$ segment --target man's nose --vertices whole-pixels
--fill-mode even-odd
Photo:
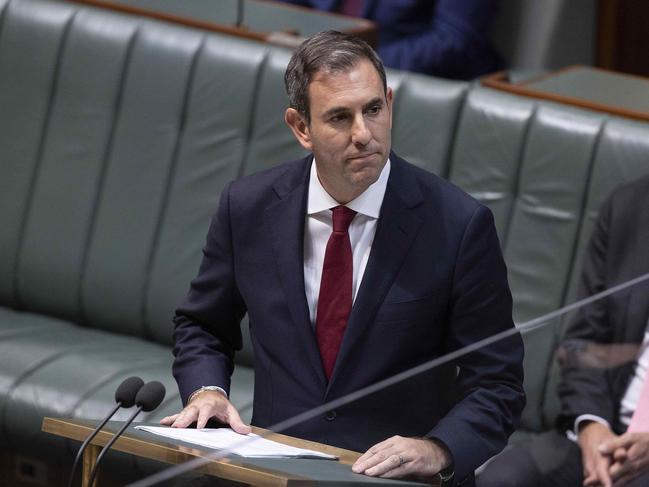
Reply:
[[[372,135],[369,129],[363,116],[359,115],[360,116],[355,117],[354,122],[352,128],[352,133],[351,135],[353,143],[363,146],[367,145],[371,141]]]

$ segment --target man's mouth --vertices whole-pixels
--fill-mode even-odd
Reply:
[[[355,155],[348,158],[348,159],[352,160],[356,160],[365,159],[370,157],[376,154],[375,152],[369,152],[371,153],[367,153]]]

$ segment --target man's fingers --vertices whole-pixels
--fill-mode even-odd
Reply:
[[[228,423],[232,429],[236,432],[240,434],[246,435],[251,432],[251,426],[247,425],[242,421],[238,412],[235,407],[230,404],[228,408]]]
[[[583,486],[586,487],[600,486],[599,480],[596,474],[593,472],[586,476],[583,482]]]
[[[390,450],[394,444],[394,442],[401,437],[395,436],[382,441],[371,447],[360,457],[357,460],[352,466],[352,471],[355,473],[364,473],[367,469],[372,467],[385,460],[390,453]]]
[[[399,455],[393,454],[388,456],[385,460],[370,468],[366,469],[364,473],[369,476],[383,476],[389,471],[397,469],[402,466],[403,462],[403,457]]]
[[[354,467],[364,464],[378,453],[377,445],[375,445],[369,449],[362,455],[357,460],[354,464],[352,468],[355,471]]]
[[[159,423],[163,425],[170,425],[175,421],[178,416],[178,414],[173,414],[175,415],[168,416],[164,418],[161,419]]]
[[[596,473],[599,481],[602,487],[612,487],[612,482],[609,474],[608,467],[608,461],[601,461],[597,463],[596,469]]]
[[[628,456],[628,452],[627,449],[623,448],[619,448],[614,451],[612,456],[613,456],[614,461],[618,463],[623,463],[627,460]]]
[[[177,416],[175,420],[171,425],[171,427],[176,428],[185,428],[197,420],[198,414],[198,409],[194,406],[190,405],[183,409]]]
[[[605,454],[611,454],[616,450],[621,448],[628,449],[632,445],[634,441],[633,434],[627,433],[622,435],[604,443],[600,445],[598,449],[600,453]]]
[[[385,461],[386,457],[385,453],[379,452],[375,454],[371,454],[363,461],[359,458],[352,467],[352,471],[356,473],[363,473],[367,474],[368,470]]]
[[[392,469],[379,476],[382,478],[401,478],[407,476],[410,472],[408,467],[404,463],[404,465]]]
[[[611,478],[613,482],[617,482],[621,477],[623,477],[629,473],[631,469],[628,464],[622,464],[616,462],[610,467],[609,472]]]
[[[205,427],[210,419],[214,415],[209,407],[203,407],[199,409],[196,427],[198,429],[206,428]]]

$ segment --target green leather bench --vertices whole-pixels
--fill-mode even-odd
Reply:
[[[283,74],[290,52],[248,41],[60,1],[36,0],[0,0],[0,363],[0,450],[51,458],[54,450],[66,458],[76,446],[39,432],[43,416],[100,418],[111,408],[115,387],[129,374],[163,381],[169,394],[160,409],[140,419],[152,421],[181,408],[171,370],[171,318],[198,266],[205,234],[221,190],[228,181],[302,155],[302,151],[283,122],[284,107]],[[649,125],[510,95],[469,84],[391,71],[388,80],[395,90],[393,145],[401,156],[447,178],[492,207],[508,266],[518,324],[573,301],[582,251],[599,204],[613,186],[649,172]],[[527,335],[526,384],[529,402],[520,428],[526,432],[548,428],[557,409],[550,364],[562,326],[553,326]],[[248,345],[237,355],[232,400],[248,418],[253,382],[252,354]]]

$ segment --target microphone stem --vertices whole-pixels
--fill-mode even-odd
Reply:
[[[128,420],[124,422],[123,426],[119,430],[103,448],[99,454],[97,458],[96,462],[91,472],[88,487],[93,487],[95,477],[97,473],[99,465],[102,459],[105,454],[115,442],[123,433],[132,422],[135,418],[142,410],[142,406],[138,406],[136,410]]]
[[[99,432],[105,425],[108,421],[117,411],[122,405],[122,403],[118,402],[111,412],[105,417],[101,423],[97,426],[93,432],[82,444],[76,455],[69,478],[68,487],[72,487],[73,480],[75,471],[80,459],[87,446],[91,441]]]

